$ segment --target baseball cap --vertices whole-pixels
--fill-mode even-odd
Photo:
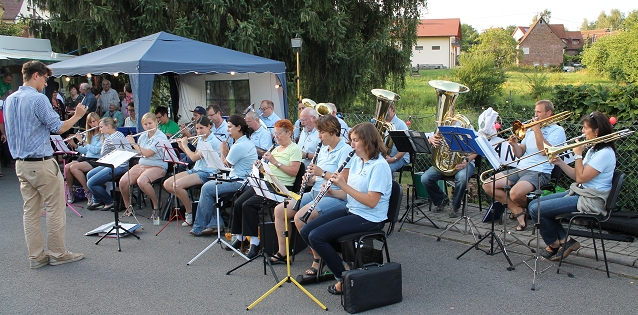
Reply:
[[[206,115],[206,111],[203,107],[199,106],[196,106],[194,110],[190,111],[192,112],[196,112],[201,115]]]

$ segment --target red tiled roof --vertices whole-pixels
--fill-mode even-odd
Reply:
[[[560,38],[562,39],[566,38],[565,33],[564,25],[562,24],[549,24],[549,26],[554,33],[556,35]]]
[[[521,30],[521,31],[523,34],[527,33],[530,27],[528,26],[517,26],[515,30],[514,31],[515,34],[516,30]]]
[[[461,39],[461,24],[459,18],[452,18],[448,19],[424,19],[420,20],[420,24],[418,25],[417,32],[417,37],[436,37],[455,36]]]
[[[14,20],[17,15],[19,14],[21,8],[24,1],[25,0],[0,0],[0,7],[1,5],[4,11],[4,14],[2,18],[4,20]]]

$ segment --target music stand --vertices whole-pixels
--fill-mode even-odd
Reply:
[[[66,144],[64,139],[59,135],[50,135],[50,140],[54,143],[56,150],[53,155],[63,155],[63,168],[65,171],[66,161],[64,155],[77,155],[78,152],[70,150]],[[65,188],[66,186],[65,193],[66,191],[65,200],[66,206],[72,210],[77,215],[82,218],[83,216],[75,209],[73,205],[68,202],[68,196],[73,193],[70,188],[66,185],[66,180],[65,183]],[[64,178],[66,179],[67,174],[64,172]],[[82,205],[78,207],[83,208]]]
[[[451,151],[467,155],[478,154],[482,151],[474,139],[476,136],[474,131],[475,130],[451,126],[440,126],[439,129],[440,133],[444,138]],[[437,241],[441,241],[441,236],[453,227],[462,232],[456,225],[459,221],[464,220],[464,225],[465,229],[463,233],[466,234],[469,225],[471,234],[476,242],[477,239],[476,234],[481,235],[470,217],[466,215],[466,207],[464,206],[461,210],[461,217],[446,227],[446,229],[437,236]],[[470,175],[466,167],[465,179],[466,190],[469,183]],[[463,191],[464,197],[466,206],[467,204],[467,194]]]
[[[410,130],[401,130],[397,131],[389,131],[389,135],[399,152],[408,152],[412,154],[422,153],[427,154],[432,154],[432,149],[428,141],[428,137],[423,133]],[[412,189],[412,194],[410,194],[410,185],[408,185],[406,205],[406,210],[400,220],[402,224],[398,227],[400,231],[408,216],[408,213],[411,213],[411,218],[410,223],[415,223],[424,218],[431,222],[435,228],[440,229],[425,213],[419,206],[423,203],[415,204],[416,187],[413,182]],[[414,221],[414,211],[415,207],[424,217]]]
[[[113,151],[94,162],[95,165],[107,167],[111,169],[111,174],[113,185],[113,191],[115,191],[115,178],[114,171],[117,166],[127,163],[133,156],[137,155],[137,152],[133,152],[126,150],[118,150]],[[114,224],[109,231],[106,232],[95,244],[97,245],[115,229],[118,242],[118,251],[121,252],[120,235],[120,229],[139,239],[141,238],[120,225],[118,210],[120,207],[119,198],[115,199],[116,206],[110,210],[114,213]]]
[[[181,162],[178,155],[176,151],[169,140],[160,140],[156,145],[156,147],[161,149],[163,162],[172,163],[173,167],[173,191],[176,192],[176,181],[177,165],[188,165],[185,162]],[[177,231],[178,243],[180,243],[180,228],[179,220],[186,222],[184,218],[181,214],[179,207],[177,207],[177,198],[173,197],[173,213],[171,217],[161,229],[157,232],[156,237],[175,219],[177,226]],[[155,212],[157,211],[153,209],[152,219],[154,220],[160,214]]]
[[[470,247],[458,256],[457,259],[459,259],[473,248],[480,250],[491,256],[503,253],[511,268],[513,265],[511,260],[500,237],[495,232],[495,219],[491,219],[491,230],[483,237],[477,241]],[[495,170],[493,177],[493,190],[495,190],[496,178],[498,171],[503,169],[503,165],[500,161],[492,146],[485,137],[477,137],[473,130],[472,132],[473,138],[472,137],[473,142],[471,144],[476,153],[484,157],[488,160]],[[490,236],[490,245],[489,250],[485,250],[479,247],[479,244]],[[457,142],[469,143],[463,139],[458,139],[453,141],[455,143],[450,142],[449,145],[455,145],[457,149],[461,145]],[[495,207],[491,207],[486,211],[492,211],[492,218],[494,218]],[[496,252],[494,244],[495,240],[501,250]],[[438,128],[446,128],[448,127],[444,126]]]

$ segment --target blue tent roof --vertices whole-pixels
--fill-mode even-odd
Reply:
[[[181,74],[192,72],[203,73],[243,73],[254,72],[259,73],[268,72],[278,74],[284,74],[286,68],[283,62],[273,60],[244,53],[182,37],[163,32],[151,35],[51,65],[55,76],[67,75],[65,76],[122,72],[128,74],[161,74],[170,72]]]

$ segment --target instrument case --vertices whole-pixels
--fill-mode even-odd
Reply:
[[[385,264],[375,264],[367,265],[363,268],[347,271],[343,273],[343,284],[342,288],[343,292],[341,300],[344,310],[351,314],[361,312],[379,307],[397,303],[402,301],[402,277],[401,264],[394,262],[389,262]]]

